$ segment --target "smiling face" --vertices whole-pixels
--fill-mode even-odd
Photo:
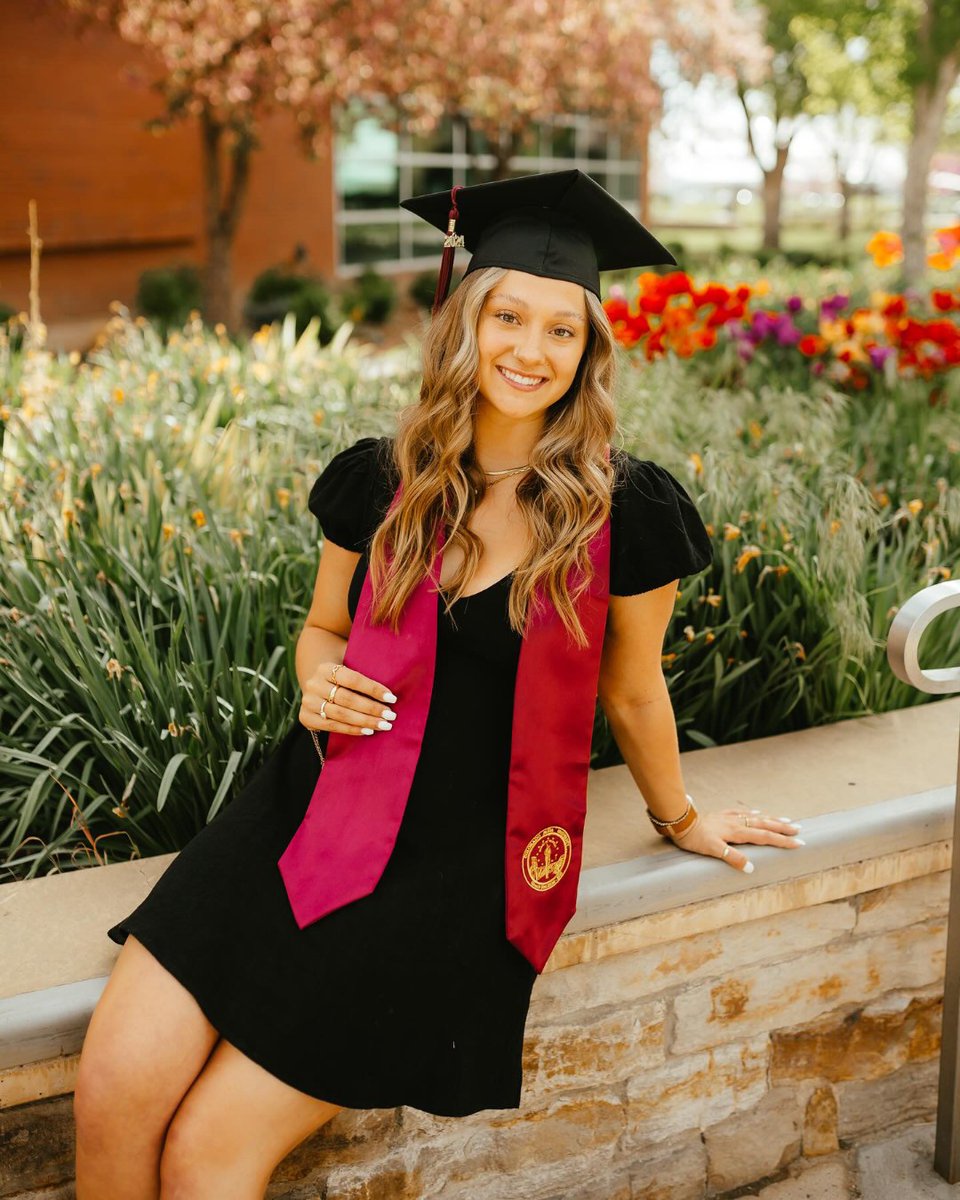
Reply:
[[[478,325],[479,363],[478,374],[479,406],[487,406],[501,416],[525,420],[542,413],[565,394],[570,387],[587,344],[589,325],[583,286],[574,283],[511,270],[490,291],[481,310]]]

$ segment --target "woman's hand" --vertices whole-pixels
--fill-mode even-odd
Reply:
[[[733,843],[772,845],[788,849],[803,845],[803,840],[792,835],[802,827],[783,818],[771,816],[760,810],[748,810],[736,808],[728,808],[718,812],[698,813],[696,820],[686,833],[677,838],[671,838],[680,848],[706,855],[721,858],[732,867],[750,873],[754,866],[740,850],[732,849],[724,856],[725,847]]]
[[[304,687],[299,717],[300,722],[309,729],[358,735],[369,735],[380,730],[391,730],[396,713],[387,704],[396,702],[396,697],[382,684],[341,663],[322,662]],[[336,667],[336,679],[333,674]]]

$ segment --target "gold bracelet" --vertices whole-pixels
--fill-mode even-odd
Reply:
[[[672,820],[664,820],[655,816],[648,806],[646,810],[649,818],[655,829],[663,836],[672,840],[676,840],[683,836],[695,824],[698,814],[691,796],[686,793],[687,807],[682,815]]]

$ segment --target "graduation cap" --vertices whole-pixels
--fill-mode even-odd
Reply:
[[[502,266],[533,274],[576,282],[600,296],[599,271],[652,265],[679,265],[671,253],[615,198],[588,175],[576,168],[522,176],[415,196],[401,201],[401,205],[446,233],[433,310],[437,311],[447,296],[456,248],[461,245],[473,253],[465,274],[482,267]]]

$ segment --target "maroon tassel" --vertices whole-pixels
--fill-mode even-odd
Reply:
[[[462,185],[454,185],[451,190],[451,208],[448,215],[448,225],[447,234],[444,240],[444,246],[432,310],[432,314],[436,313],[442,305],[448,294],[456,247],[465,245],[463,235],[454,233],[456,220],[460,214],[456,202],[456,193],[462,189]]]

